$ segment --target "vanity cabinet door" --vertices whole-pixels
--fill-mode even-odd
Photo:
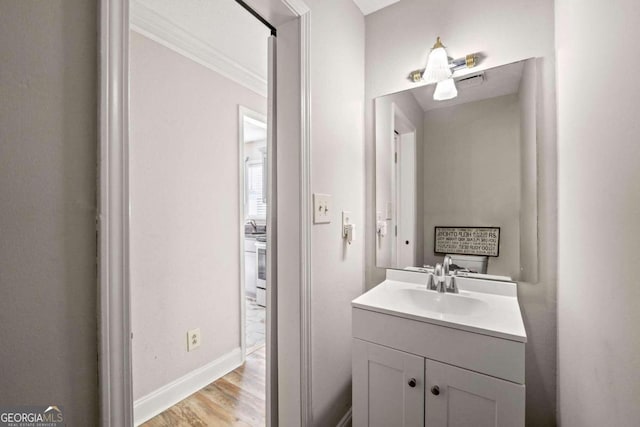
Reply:
[[[426,373],[425,426],[432,427],[524,427],[525,416],[525,386],[427,359],[425,367]]]
[[[357,339],[353,339],[353,427],[420,427],[424,426],[424,358],[393,349]]]

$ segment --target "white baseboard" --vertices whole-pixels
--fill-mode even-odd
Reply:
[[[350,425],[351,420],[352,416],[352,408],[349,408],[349,409],[338,423],[336,427],[345,427],[349,425]]]
[[[134,424],[138,426],[164,411],[207,385],[225,375],[242,364],[242,353],[240,348],[237,348],[220,357],[212,362],[185,375],[158,389],[139,399],[134,402]]]

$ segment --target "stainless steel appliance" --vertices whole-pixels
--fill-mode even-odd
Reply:
[[[257,280],[256,301],[259,306],[266,306],[266,289],[267,285],[266,268],[266,238],[257,237],[255,246],[256,248],[256,274]]]

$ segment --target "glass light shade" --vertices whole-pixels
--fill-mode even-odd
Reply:
[[[433,97],[434,100],[439,101],[448,100],[456,97],[458,93],[453,78],[449,78],[449,79],[439,82],[436,86]]]
[[[427,83],[437,83],[449,79],[452,75],[446,50],[443,47],[433,48],[429,55],[424,73],[423,78]]]

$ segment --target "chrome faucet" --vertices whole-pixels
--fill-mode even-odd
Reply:
[[[447,278],[450,274],[450,267],[452,260],[450,256],[446,254],[443,264],[437,263],[432,274],[429,274],[427,282],[427,289],[436,291],[440,293],[450,292],[451,293],[460,293],[456,282],[456,277],[455,270],[452,275],[447,286]]]
[[[443,262],[443,274],[445,277],[449,275],[450,268],[451,262],[452,264],[452,259],[450,255],[445,255]]]
[[[446,281],[447,276],[451,275],[448,286],[447,287],[445,281],[445,291],[451,293],[460,293],[456,282],[456,276],[457,270],[454,270],[452,274],[450,274],[450,266],[452,263],[452,259],[450,255],[445,255],[443,263],[443,275]]]
[[[429,290],[433,290],[433,291],[437,290],[437,285],[435,279],[435,275],[436,271],[438,271],[439,273],[440,266],[438,263],[435,268],[438,269],[433,271],[435,272],[433,273],[428,273],[427,284],[427,289]]]
[[[449,286],[447,286],[446,291],[450,293],[459,293],[459,289],[457,285],[457,280],[456,278],[457,274],[457,270],[455,270],[452,274],[450,279]]]
[[[438,263],[434,267],[434,272],[429,275],[427,282],[427,289],[436,291],[440,293],[445,293],[446,281],[445,277],[443,273],[443,268],[442,264]]]

